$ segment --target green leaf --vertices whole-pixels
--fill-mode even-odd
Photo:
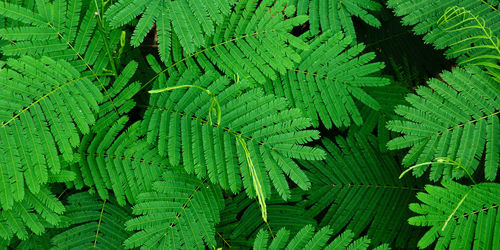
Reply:
[[[472,174],[480,164],[480,160],[483,155],[488,159],[486,163],[485,176],[488,180],[495,180],[498,170],[498,146],[497,139],[499,130],[495,128],[498,122],[500,90],[497,83],[490,78],[481,70],[476,67],[469,67],[465,69],[457,68],[451,72],[444,72],[441,76],[444,82],[432,78],[428,83],[429,87],[420,86],[416,91],[417,95],[409,94],[406,99],[411,106],[397,106],[395,112],[406,119],[402,120],[393,120],[388,122],[388,129],[404,134],[392,140],[387,144],[390,149],[411,148],[402,163],[406,166],[428,162],[434,162],[441,157],[447,158],[460,163],[465,169],[452,168],[439,163],[432,164],[430,179],[436,181],[442,177],[446,179],[463,177],[466,171]],[[414,174],[418,176],[422,175],[427,167],[414,168]]]
[[[138,216],[126,222],[127,231],[138,230],[123,243],[129,248],[139,247],[148,248],[163,248],[170,249],[184,247],[194,249],[205,249],[204,242],[210,247],[215,247],[215,225],[220,221],[219,214],[224,207],[224,202],[220,188],[209,184],[185,173],[177,171],[168,171],[163,174],[161,180],[154,183],[152,192],[146,192],[139,195],[138,202],[133,208],[133,213]]]
[[[468,248],[495,249],[500,243],[496,234],[500,225],[498,217],[498,205],[500,202],[498,195],[500,191],[500,184],[496,183],[482,183],[471,186],[467,186],[452,182],[442,182],[443,187],[429,185],[425,187],[426,192],[419,193],[417,196],[421,203],[414,203],[410,204],[410,209],[419,215],[409,219],[410,225],[431,227],[418,243],[419,248],[425,248],[437,240],[436,244],[436,248],[448,248],[452,249],[459,248]]]

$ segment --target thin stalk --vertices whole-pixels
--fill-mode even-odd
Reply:
[[[99,11],[99,7],[97,3],[97,0],[94,0],[95,6],[97,11],[98,11],[96,16],[98,29],[101,35],[103,42],[105,46],[106,52],[108,56],[112,69],[114,76],[118,75],[117,74],[117,70],[114,59],[113,59],[109,45],[106,38],[106,34],[104,30],[104,23],[102,19],[102,14],[104,10],[102,9],[100,13]],[[104,8],[104,6],[101,7]]]
[[[153,90],[148,91],[148,93],[153,94],[161,93],[162,92],[169,91],[182,88],[191,88],[191,87],[200,89],[209,95],[212,101],[210,106],[209,109],[209,114],[208,120],[209,118],[209,124],[212,125],[212,118],[211,116],[213,112],[217,118],[217,124],[219,125],[221,122],[221,108],[219,103],[214,93],[209,90],[199,86],[195,85],[177,85],[179,86],[174,86],[161,89]]]
[[[457,162],[452,160],[446,157],[438,157],[436,161],[430,162],[426,162],[418,164],[415,165],[402,172],[403,173],[399,176],[399,180],[400,179],[407,173],[416,168],[423,166],[430,165],[436,163],[438,163],[448,165],[455,166],[464,170],[465,172],[474,184],[476,184],[475,180],[473,179],[471,175],[465,167],[464,168],[460,162],[461,161]]]

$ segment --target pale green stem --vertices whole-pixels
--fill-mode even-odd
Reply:
[[[245,141],[240,134],[237,138],[237,139],[240,144],[245,152],[245,154],[248,165],[252,179],[253,184],[259,204],[261,210],[261,214],[264,221],[267,225],[267,210],[266,206],[265,199],[260,181],[258,177],[254,166],[248,149]]]
[[[153,94],[161,93],[167,91],[169,91],[182,88],[197,88],[207,93],[210,97],[212,101],[210,106],[209,109],[209,122],[212,126],[212,121],[211,114],[214,113],[217,117],[217,125],[219,125],[221,121],[221,108],[219,103],[214,94],[209,90],[199,86],[195,85],[177,85],[179,86],[174,86],[161,89],[152,90],[148,91],[148,93]],[[216,108],[213,107],[215,106]]]
[[[469,194],[472,190],[471,188],[462,198],[453,211],[448,217],[443,226],[441,229],[443,232],[449,222],[452,218],[453,216],[464,201],[465,199]]]
[[[474,184],[476,184],[476,183],[470,174],[465,167],[464,168],[460,162],[458,162],[454,161],[448,158],[443,157],[439,157],[438,159],[437,157],[437,161],[431,162],[426,162],[418,164],[415,165],[402,172],[403,173],[399,176],[399,180],[400,179],[407,173],[414,169],[422,166],[429,165],[436,163],[455,166],[464,170],[465,172]]]

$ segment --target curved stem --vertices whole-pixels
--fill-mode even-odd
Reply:
[[[179,86],[174,86],[161,89],[152,90],[148,91],[148,93],[153,94],[161,93],[167,91],[169,91],[182,88],[197,88],[203,91],[209,95],[212,101],[210,106],[209,109],[209,122],[212,126],[212,122],[211,115],[213,113],[216,115],[217,119],[218,126],[221,122],[221,108],[219,103],[214,93],[209,90],[197,85],[177,85]]]
[[[465,172],[474,184],[475,185],[476,183],[472,176],[464,166],[463,167],[459,160],[459,162],[457,162],[446,157],[440,157],[436,158],[436,161],[430,162],[426,162],[414,165],[402,172],[403,173],[399,176],[399,180],[400,179],[407,173],[414,169],[422,166],[429,165],[436,163],[438,163],[448,165],[455,166],[464,170]]]

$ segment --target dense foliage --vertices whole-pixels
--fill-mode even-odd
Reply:
[[[494,0],[74,0],[1,0],[0,4],[0,249],[214,249],[218,248],[267,249],[405,249],[430,247],[440,249],[500,249],[500,154],[500,1]]]

